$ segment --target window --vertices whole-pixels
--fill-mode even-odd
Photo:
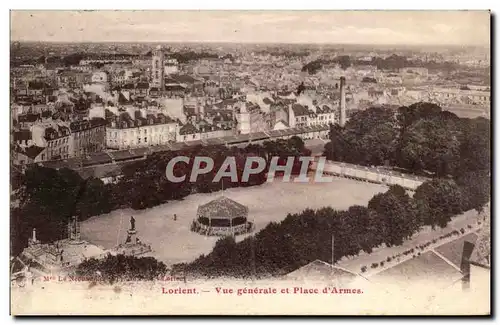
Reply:
[[[144,137],[144,142],[147,142],[147,137]]]
[[[41,160],[45,160],[45,154],[42,154],[41,156]]]
[[[186,140],[187,138],[186,134],[185,136],[184,134],[183,140]]]
[[[138,139],[138,142],[136,143],[141,143],[141,138],[140,137],[136,138]]]

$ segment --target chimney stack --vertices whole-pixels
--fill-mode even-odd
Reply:
[[[340,120],[339,118],[340,126],[343,128],[346,122],[346,108],[345,89],[345,77],[341,76],[343,77],[340,77],[340,97],[339,110],[339,114]]]
[[[461,264],[460,268],[463,276],[462,279],[462,289],[467,291],[470,287],[470,258],[474,249],[475,245],[473,243],[466,241],[464,241]]]

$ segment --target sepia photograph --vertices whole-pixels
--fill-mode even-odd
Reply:
[[[491,316],[491,253],[492,133],[491,12],[487,10],[410,11],[242,10],[10,10],[10,83],[9,88],[10,158],[10,314],[15,316],[36,315],[305,315],[352,316],[416,315]]]

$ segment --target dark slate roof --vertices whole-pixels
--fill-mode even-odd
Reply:
[[[183,86],[178,84],[173,84],[175,85],[165,85],[165,90],[168,91],[183,91],[185,90],[185,86],[184,88]]]
[[[197,128],[193,125],[189,123],[186,124],[180,128],[179,133],[181,135],[185,135],[198,133],[199,132]]]
[[[274,103],[273,101],[266,97],[266,98],[263,99],[263,102],[268,105],[270,105]]]
[[[38,90],[42,90],[48,88],[50,88],[49,85],[43,82],[36,81],[32,81],[28,83],[28,88],[31,89]]]
[[[309,115],[309,113],[308,109],[301,105],[296,103],[292,105],[293,113],[294,111],[295,116],[300,116]]]
[[[25,122],[34,122],[38,120],[40,116],[38,114],[34,114],[28,113],[29,114],[20,115],[18,116],[18,120],[20,123]]]
[[[30,130],[19,130],[21,131],[14,132],[14,141],[27,141],[32,139],[32,134]]]
[[[176,81],[181,83],[192,84],[197,81],[196,80],[196,79],[188,75],[172,75],[172,78],[176,80]]]
[[[34,159],[46,148],[42,147],[35,146],[31,146],[25,149],[25,155],[32,159]]]
[[[247,217],[248,213],[248,208],[241,204],[224,196],[222,196],[206,204],[200,206],[199,205],[197,215],[202,216],[207,218],[226,219],[233,219],[239,217]]]
[[[77,132],[86,130],[91,129],[97,127],[106,125],[106,121],[102,118],[94,118],[90,120],[76,121],[70,123],[70,128],[72,132]]]

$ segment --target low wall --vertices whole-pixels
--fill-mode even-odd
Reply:
[[[212,236],[227,236],[238,235],[248,233],[253,230],[254,226],[251,222],[247,222],[243,224],[231,227],[212,227],[204,225],[195,220],[193,222],[191,230],[198,233],[205,235]]]
[[[380,184],[391,185],[399,185],[406,189],[413,191],[424,182],[428,180],[428,178],[386,170],[375,167],[368,167],[332,161],[326,161],[323,172],[325,175],[329,175],[353,179]],[[311,170],[316,170],[317,166],[317,162],[316,161],[311,164]]]

